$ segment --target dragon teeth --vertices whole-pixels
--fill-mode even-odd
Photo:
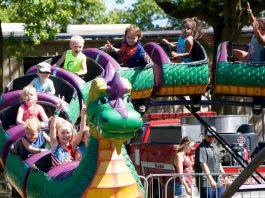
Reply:
[[[98,126],[96,126],[96,129],[99,134],[102,134],[103,132],[103,130]]]

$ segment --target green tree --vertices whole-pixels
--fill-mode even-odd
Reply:
[[[37,1],[21,0],[10,0],[18,9],[18,14],[22,22],[25,23],[26,35],[30,35],[34,42],[34,43],[38,43],[39,41],[53,38],[59,32],[65,30],[66,26],[70,23],[85,23],[83,22],[91,23],[99,19],[101,14],[103,14],[106,9],[102,1],[92,0],[75,0],[77,1],[69,0],[62,0],[58,1],[50,0],[41,0]]]
[[[67,24],[79,22],[79,23],[88,22],[98,22],[105,15],[103,15],[106,9],[104,3],[100,0],[101,1],[95,0],[57,0],[59,1],[51,0],[2,0],[0,4],[0,30],[1,30],[1,22],[21,22],[25,24],[25,35],[31,38],[34,44],[39,44],[41,41],[54,38],[58,32],[63,31],[66,29]],[[0,84],[2,84],[3,74],[3,53],[0,53]],[[2,30],[0,33],[0,51],[3,52],[3,37]],[[2,91],[2,86],[0,86],[0,91]]]

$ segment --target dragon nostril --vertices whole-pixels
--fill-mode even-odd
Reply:
[[[106,118],[101,118],[101,121],[107,123],[108,121],[108,119]]]

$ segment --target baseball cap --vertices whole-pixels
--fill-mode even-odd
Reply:
[[[213,136],[206,127],[205,129],[204,134],[209,136]],[[216,132],[216,128],[212,126],[210,128]]]
[[[37,67],[38,72],[47,72],[51,73],[51,65],[50,64],[45,62],[42,62],[38,64]]]

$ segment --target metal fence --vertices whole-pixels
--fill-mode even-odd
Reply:
[[[210,175],[220,177],[222,183],[225,189],[228,187],[239,174],[222,174],[218,173],[212,174],[208,174],[200,173],[202,174],[194,173],[189,174],[151,174],[146,177],[140,176],[142,182],[146,192],[145,197],[148,198],[176,198],[179,196],[175,196],[175,190],[176,182],[175,178],[191,175],[192,177],[192,181],[190,184],[192,191],[192,195],[189,197],[196,198],[200,198],[200,193],[199,194],[200,184],[197,186],[195,181],[195,177],[198,177]],[[265,198],[265,188],[262,189],[258,188],[254,188],[248,189],[247,184],[252,187],[255,183],[255,179],[249,178],[246,182],[245,189],[240,189],[234,194],[232,198]],[[214,198],[217,198],[219,195],[215,194]],[[206,197],[201,197],[202,198],[211,198],[207,195]]]

